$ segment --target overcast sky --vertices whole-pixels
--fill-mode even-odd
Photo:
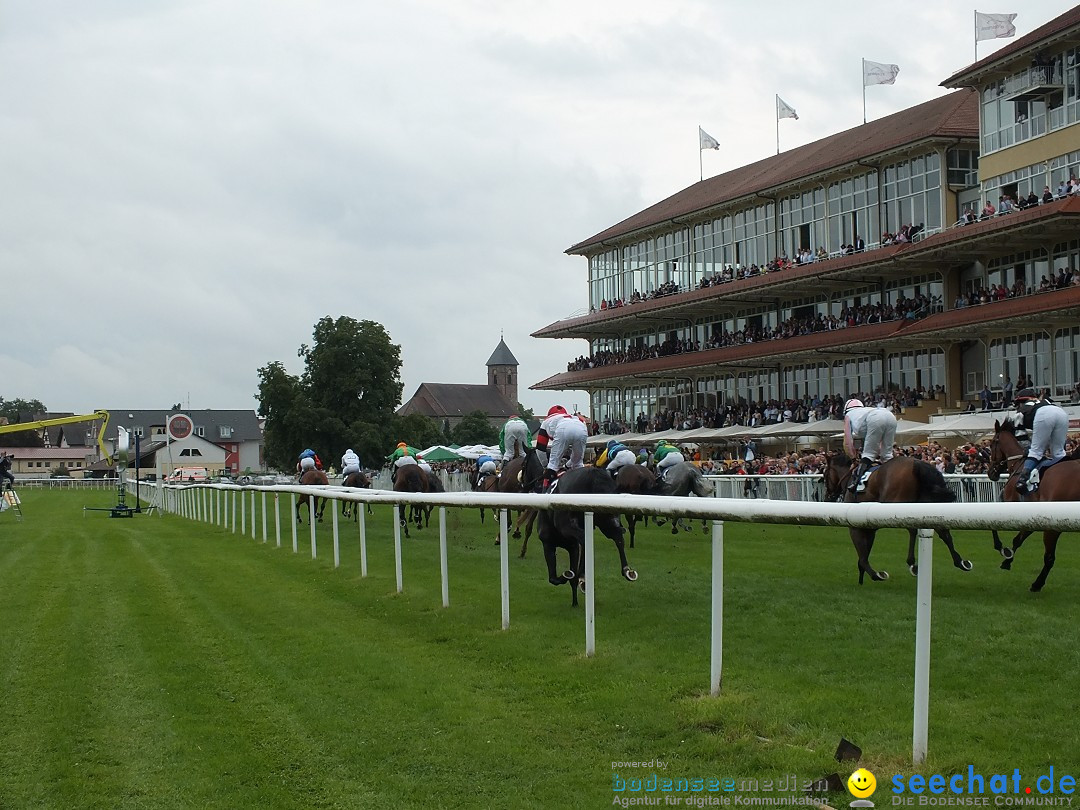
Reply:
[[[401,347],[404,400],[423,382],[484,384],[486,361],[502,335],[520,363],[521,402],[539,412],[555,402],[588,407],[586,394],[528,391],[588,348],[584,341],[535,340],[529,333],[587,308],[585,259],[563,255],[566,248],[698,180],[698,125],[722,144],[703,156],[706,177],[775,154],[775,93],[800,114],[779,124],[783,150],[862,123],[861,58],[901,65],[897,84],[866,89],[868,117],[878,118],[946,92],[938,82],[974,60],[973,7],[956,1],[889,5],[861,2],[561,0],[521,4],[483,0],[78,0],[0,1],[0,290],[4,328],[0,356],[0,396],[41,399],[50,410],[84,412],[100,407],[256,408],[257,369],[275,359],[299,374],[298,348],[325,315],[378,320]],[[1027,0],[980,11],[1017,13],[1018,37],[1070,8],[1064,3]],[[980,59],[1009,41],[979,42]]]

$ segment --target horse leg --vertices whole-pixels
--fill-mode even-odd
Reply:
[[[616,516],[606,515],[607,520],[602,520],[600,524],[601,532],[614,542],[620,558],[622,576],[628,581],[633,582],[639,578],[637,572],[629,565],[625,551],[622,528]]]
[[[915,557],[915,548],[917,533],[916,529],[909,529],[909,545],[906,563],[912,576],[917,576],[918,570]]]
[[[524,538],[519,556],[523,559],[526,555],[527,547],[532,532],[533,526],[538,514],[537,510],[525,510],[519,518],[519,524],[523,518],[525,522],[525,531]]]
[[[627,522],[629,537],[630,539],[629,546],[632,550],[635,546],[635,530],[638,519],[637,515],[629,514],[631,515],[627,515]]]
[[[564,572],[562,575],[556,574],[556,547],[554,543],[548,542],[544,542],[544,555],[549,574],[549,583],[553,585],[561,585],[572,580],[574,576],[574,572],[570,570]]]
[[[890,578],[886,571],[875,571],[869,562],[869,556],[872,549],[876,530],[856,529],[849,529],[852,541],[856,549],[858,556],[859,584],[863,584],[864,575],[869,575],[872,581],[883,581]]]
[[[1011,570],[1013,559],[1016,551],[1022,546],[1024,542],[1033,532],[1029,531],[1020,531],[1013,539],[1011,545],[1011,552],[1006,556],[1003,554],[1005,558],[999,567],[1004,570]]]
[[[999,534],[997,530],[992,530],[994,548],[1003,558],[1008,559],[1012,558],[1013,553],[1012,549],[1003,545],[1000,540]]]
[[[973,565],[970,560],[963,559],[959,553],[955,550],[953,538],[951,531],[947,528],[943,527],[936,530],[939,536],[946,546],[951,556],[954,567],[964,571],[968,571],[972,570]]]
[[[323,521],[324,512],[327,500],[327,498],[316,498],[317,507],[316,511],[318,523]]]
[[[1048,575],[1054,565],[1056,557],[1056,546],[1061,533],[1054,531],[1044,531],[1044,556],[1043,567],[1035,581],[1031,584],[1030,589],[1033,592],[1040,592],[1044,586]]]

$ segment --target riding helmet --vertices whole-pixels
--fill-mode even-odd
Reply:
[[[844,408],[845,413],[855,408],[860,408],[865,407],[863,402],[858,399],[852,398],[847,401]]]
[[[1014,399],[1014,404],[1018,405],[1024,402],[1037,400],[1039,398],[1036,392],[1033,388],[1025,388],[1018,391]]]

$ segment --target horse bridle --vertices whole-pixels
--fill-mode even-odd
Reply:
[[[1024,458],[1026,454],[1020,453],[1006,456],[1002,453],[1002,457],[989,468],[986,476],[992,480],[997,480],[1000,476],[1002,471],[1008,472],[1010,476],[1013,474],[1016,463]],[[1000,448],[1000,442],[998,444]]]

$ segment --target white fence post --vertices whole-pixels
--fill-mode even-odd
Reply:
[[[442,591],[442,599],[443,607],[449,607],[448,570],[447,547],[446,520],[446,507],[440,507],[439,512],[440,552],[440,560]]]
[[[331,503],[332,509],[332,528],[333,550],[334,567],[336,568],[340,565],[339,542],[339,531],[338,512],[335,501]]]
[[[502,629],[507,630],[510,625],[508,542],[508,511],[505,507],[499,510],[500,534],[500,569],[501,597]]]
[[[257,527],[256,504],[256,493],[253,489],[251,492],[251,536],[252,540],[257,539]]]
[[[279,507],[279,494],[275,492],[273,497],[274,497],[275,529],[276,547],[281,548],[281,519]]]
[[[575,577],[581,577],[584,573],[585,589],[585,618],[586,656],[591,657],[595,655],[595,587],[594,564],[594,512],[588,511],[584,515],[585,572],[574,571]],[[576,583],[570,582],[571,588],[577,588]],[[575,563],[571,561],[571,568]]]
[[[366,578],[368,574],[367,567],[366,528],[366,504],[356,504],[361,508],[359,514],[359,519],[358,523],[359,529],[360,558],[361,562],[361,574],[362,578]]]
[[[309,516],[310,538],[311,553],[312,559],[317,559],[316,534],[316,522],[314,510],[312,508],[314,502],[314,498],[309,496],[308,504],[309,508]]]
[[[913,762],[917,766],[926,760],[928,745],[928,717],[931,617],[933,529],[919,529],[918,559],[915,655],[913,743]]]
[[[298,553],[298,534],[296,514],[297,510],[297,497],[295,493],[290,493],[290,519],[291,527],[292,550],[294,554]]]
[[[401,508],[399,504],[395,504],[393,516],[394,520],[394,539],[396,580],[397,592],[401,593],[403,589],[402,566],[401,531]]]
[[[712,542],[712,589],[711,612],[711,659],[710,692],[712,696],[718,696],[721,690],[722,678],[723,624],[723,521],[713,521]]]

